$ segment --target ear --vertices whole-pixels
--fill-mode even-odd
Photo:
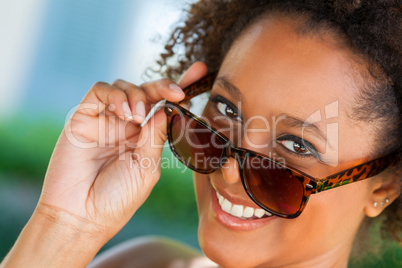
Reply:
[[[369,217],[375,217],[379,215],[382,211],[396,199],[400,196],[400,176],[399,172],[395,172],[395,173],[391,175],[384,178],[379,178],[371,185],[370,190],[369,197],[366,205],[364,209],[365,214]]]

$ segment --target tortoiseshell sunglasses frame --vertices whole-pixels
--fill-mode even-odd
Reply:
[[[169,146],[174,154],[184,165],[197,172],[205,174],[210,174],[219,168],[223,163],[223,159],[230,156],[236,159],[239,163],[239,170],[243,186],[249,197],[259,206],[269,212],[277,216],[290,219],[298,217],[302,212],[306,205],[310,195],[369,178],[379,174],[391,165],[396,164],[399,160],[396,153],[390,154],[352,167],[328,176],[324,178],[316,178],[290,166],[284,165],[275,161],[267,156],[247,149],[236,147],[233,144],[225,135],[206,123],[206,122],[178,104],[186,103],[194,97],[211,90],[213,84],[216,77],[217,73],[211,73],[185,88],[183,90],[187,96],[183,100],[177,103],[166,101],[164,110],[167,116],[167,130]],[[243,172],[244,162],[247,157],[257,157],[271,162],[277,167],[286,171],[293,175],[293,177],[301,182],[303,186],[303,197],[299,208],[297,212],[289,215],[276,212],[267,207],[259,202],[255,196],[250,191]],[[176,152],[172,138],[172,125],[173,117],[178,114],[183,115],[197,122],[209,130],[221,141],[224,146],[220,165],[213,169],[203,170],[199,170],[185,162],[177,152]]]

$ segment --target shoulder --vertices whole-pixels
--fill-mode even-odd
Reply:
[[[134,238],[111,248],[96,256],[87,268],[125,267],[136,267],[140,268],[157,267],[192,267],[195,263],[203,265],[200,267],[217,267],[214,263],[207,259],[201,252],[194,248],[179,241],[164,237],[158,236],[146,236],[144,237]]]

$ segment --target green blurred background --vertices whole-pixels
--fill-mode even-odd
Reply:
[[[139,84],[152,78],[143,75],[147,67],[152,67],[174,23],[180,18],[180,12],[192,1],[182,0],[154,0],[150,1],[130,0],[6,0],[0,2],[0,54],[0,154],[0,260],[5,256],[33,211],[40,194],[41,186],[52,151],[69,112],[81,99],[93,83],[97,81],[113,82],[117,77]],[[163,169],[161,179],[146,202],[123,229],[102,250],[131,238],[150,234],[168,236],[198,248],[197,233],[197,213],[191,172],[179,164],[173,163],[170,165],[180,167]],[[352,262],[351,267],[402,267],[402,252],[394,245],[388,245],[379,256],[369,255],[359,262]],[[169,150],[165,150],[162,156],[174,160]]]
[[[5,256],[33,211],[40,194],[41,186],[52,151],[63,125],[42,120],[36,121],[28,121],[22,117],[16,117],[7,121],[1,122],[0,139],[2,146],[2,152],[0,156],[0,213],[1,217],[0,224],[0,258]],[[106,245],[104,249],[133,237],[152,234],[172,237],[198,248],[197,237],[197,213],[191,172],[183,167],[163,169],[161,179],[152,192],[150,197],[121,232]],[[162,155],[166,159],[174,159],[169,151],[165,150]],[[171,163],[177,166],[182,164],[176,163]]]
[[[0,259],[3,258],[12,245],[34,209],[40,194],[41,186],[53,148],[69,114],[80,101],[95,81],[111,82],[119,78],[138,84],[157,78],[144,75],[147,68],[153,67],[175,22],[179,20],[182,10],[192,1],[182,0],[154,0],[150,1],[130,0],[5,0],[0,2],[0,85]],[[172,237],[198,248],[197,231],[197,212],[191,173],[182,166],[172,161],[171,165],[180,167],[163,169],[161,178],[150,197],[123,230],[105,246],[103,250],[117,243],[134,237],[152,234]],[[169,150],[165,150],[162,156],[174,160]]]
[[[28,121],[20,116],[11,120],[1,122],[0,141],[2,152],[0,156],[0,258],[4,257],[12,245],[34,209],[40,194],[41,186],[52,151],[63,125],[42,120],[38,121]],[[118,243],[134,237],[146,235],[162,235],[177,239],[198,248],[197,235],[197,213],[191,172],[175,160],[169,150],[164,150],[162,158],[172,160],[170,165],[178,166],[180,168],[167,168],[162,170],[161,178],[146,202],[123,229],[102,250]]]

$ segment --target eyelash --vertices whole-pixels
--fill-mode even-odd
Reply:
[[[242,117],[237,107],[232,103],[223,97],[219,95],[215,96],[211,96],[210,99],[210,100],[214,105],[214,107],[217,113],[221,114],[230,118],[231,118],[231,117],[221,112],[218,107],[219,104],[223,104],[227,106],[227,108],[231,109],[236,115],[237,113],[237,118],[233,118],[232,119],[240,121],[242,121]]]
[[[277,143],[284,149],[291,154],[301,158],[315,158],[319,160],[321,160],[316,149],[315,150],[314,146],[307,141],[295,136],[291,135],[285,135],[277,139]],[[308,150],[309,154],[303,154],[292,151],[284,146],[281,142],[282,141],[291,141],[296,143]]]

